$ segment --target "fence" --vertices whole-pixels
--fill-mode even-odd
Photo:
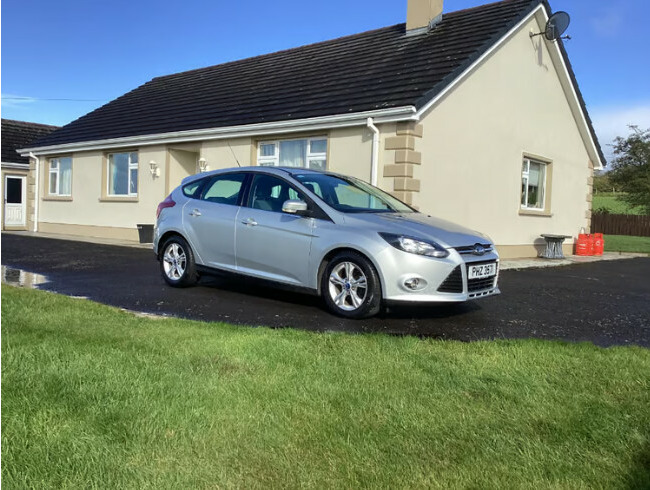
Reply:
[[[614,235],[643,236],[650,237],[650,216],[646,215],[629,215],[598,213],[592,215],[591,229],[592,233],[600,233]]]

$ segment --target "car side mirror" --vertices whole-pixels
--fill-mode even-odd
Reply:
[[[283,203],[282,210],[284,213],[300,215],[301,216],[305,216],[309,214],[308,207],[307,203],[301,200],[287,200]]]

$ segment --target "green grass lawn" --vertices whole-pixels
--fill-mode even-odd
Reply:
[[[604,235],[605,245],[605,251],[616,252],[624,252],[645,253],[650,254],[650,237],[623,236],[619,235]]]
[[[632,208],[624,201],[622,199],[623,194],[619,193],[593,193],[592,211],[596,212],[601,209],[606,209],[612,214],[628,214],[639,215],[644,214],[640,208]]]
[[[373,335],[317,334],[297,330],[236,327],[222,324],[140,318],[102,305],[43,292],[2,287],[2,482],[8,488],[219,488],[223,487],[356,488],[464,487],[485,488],[650,488],[650,350],[637,347],[599,348],[592,345],[527,340],[466,343]]]

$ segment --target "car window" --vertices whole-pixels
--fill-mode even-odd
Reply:
[[[241,173],[229,174],[217,176],[207,185],[203,194],[202,199],[206,201],[222,204],[237,205],[239,201],[239,195],[245,178],[245,174]]]
[[[293,176],[304,185],[307,186],[325,202],[336,210],[347,213],[357,213],[372,212],[376,213],[391,212],[410,213],[415,212],[412,208],[383,191],[358,179],[329,174],[314,173],[296,174]]]
[[[182,190],[184,195],[191,198],[198,198],[200,190],[204,182],[204,179],[200,179],[190,183],[183,186]]]
[[[283,204],[286,200],[293,199],[297,199],[304,200],[304,196],[292,187],[285,181],[279,178],[273,176],[260,174],[255,176],[251,188],[248,206],[252,208],[275,212],[281,212]]]
[[[324,196],[321,188],[318,182],[310,181],[303,181],[302,184],[306,187],[312,192],[322,199]]]

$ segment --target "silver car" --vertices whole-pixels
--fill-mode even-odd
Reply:
[[[331,311],[344,317],[363,318],[377,314],[383,301],[408,302],[458,302],[499,294],[497,285],[499,258],[491,240],[484,235],[418,212],[385,192],[358,179],[333,173],[286,167],[247,167],[214,171],[187,177],[158,207],[153,247],[159,261],[163,278],[171,286],[182,287],[194,284],[200,275],[220,271],[232,272],[303,289],[321,295]]]

